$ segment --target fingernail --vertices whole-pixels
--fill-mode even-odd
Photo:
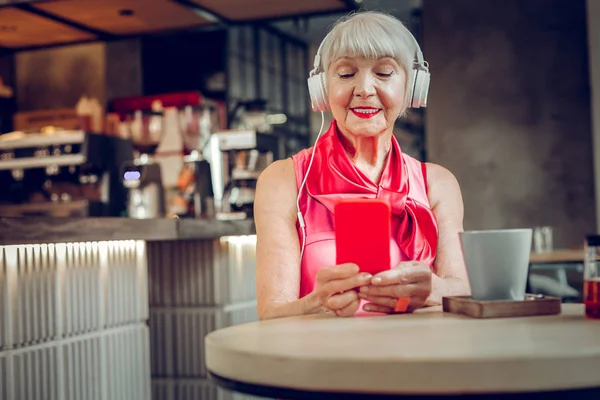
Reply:
[[[361,287],[360,288],[360,292],[364,293],[368,292],[368,288],[367,286],[363,286]]]
[[[364,310],[367,311],[372,311],[373,309],[373,307],[369,305],[365,305],[367,306],[364,306]]]
[[[366,299],[367,297],[368,296],[364,293],[358,293],[358,297],[362,299]]]
[[[368,280],[372,278],[372,275],[367,273],[365,273],[362,275],[362,279],[364,280]]]
[[[377,277],[373,278],[371,282],[374,284],[378,284],[382,282],[382,279],[380,277]]]

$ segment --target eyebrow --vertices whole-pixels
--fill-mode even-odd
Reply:
[[[341,60],[353,60],[360,57],[352,56],[342,56],[333,62],[338,62]],[[377,57],[376,61],[380,61],[388,59],[390,60],[394,60],[396,59],[392,56],[383,56],[378,58]]]

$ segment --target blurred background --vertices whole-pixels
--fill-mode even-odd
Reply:
[[[396,133],[404,150],[418,158],[443,165],[456,174],[464,195],[466,229],[552,225],[555,245],[566,246],[580,245],[584,234],[596,231],[596,205],[594,164],[595,118],[594,83],[598,86],[598,42],[600,10],[597,2],[580,0],[362,0],[307,0],[303,1],[247,0],[115,0],[1,1],[0,16],[0,132],[39,132],[43,127],[78,128],[77,114],[94,116],[87,130],[109,135],[133,136],[138,122],[153,112],[163,117],[152,156],[160,164],[165,191],[177,185],[183,162],[191,121],[185,122],[185,107],[210,104],[214,113],[211,131],[236,128],[253,122],[244,121],[244,111],[272,115],[269,130],[281,139],[275,159],[288,156],[311,144],[320,126],[320,114],[311,112],[305,83],[317,47],[333,22],[355,9],[387,11],[403,20],[421,44],[432,75],[428,107],[398,121]],[[165,212],[174,206],[168,196]]]
[[[427,108],[412,110],[395,124],[394,133],[405,152],[421,160],[441,164],[457,176],[465,203],[464,229],[534,228],[527,291],[561,297],[564,302],[582,302],[584,236],[598,231],[600,210],[600,0],[0,0],[0,318],[0,398],[29,398],[25,391],[54,382],[81,382],[81,387],[93,388],[100,373],[103,398],[147,399],[151,385],[153,399],[232,398],[217,392],[204,367],[203,335],[221,327],[256,320],[254,201],[255,181],[267,165],[313,144],[321,124],[321,115],[311,111],[306,81],[321,40],[337,19],[357,10],[381,10],[399,17],[414,34],[430,66],[431,80]],[[75,346],[72,339],[113,350],[95,353]],[[76,398],[61,393],[80,389],[60,384],[51,398]],[[53,350],[70,348],[72,358],[63,363]],[[39,376],[38,350],[51,361]]]

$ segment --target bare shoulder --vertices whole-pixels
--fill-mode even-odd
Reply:
[[[293,160],[290,157],[282,160],[278,160],[270,164],[260,175],[257,181],[257,191],[264,192],[264,194],[275,192],[290,192],[291,196],[295,196],[297,192],[296,178]]]
[[[284,159],[275,161],[268,165],[260,175],[258,180],[257,185],[268,185],[272,183],[281,183],[278,181],[291,182],[295,187],[295,173],[293,160],[289,158]]]
[[[434,209],[440,202],[445,203],[452,203],[462,209],[462,197],[459,183],[453,173],[444,167],[433,163],[426,163],[428,192],[428,196],[431,208]]]
[[[273,162],[262,172],[258,179],[256,187],[255,204],[255,215],[260,218],[264,213],[279,212],[286,214],[291,210],[295,217],[295,207],[297,192],[297,188],[294,164],[292,158],[289,158]]]

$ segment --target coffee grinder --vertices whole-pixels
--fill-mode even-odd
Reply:
[[[165,216],[165,195],[160,165],[152,159],[165,133],[163,114],[160,105],[153,105],[153,110],[147,111],[136,110],[132,114],[128,115],[125,124],[129,136],[133,143],[134,150],[137,152],[137,156],[132,162],[123,163],[123,184],[128,190],[127,213],[130,218],[161,218]]]
[[[185,217],[202,218],[211,218],[215,217],[214,194],[211,176],[211,164],[204,156],[204,151],[210,140],[214,129],[218,129],[220,125],[217,105],[205,98],[201,105],[186,105],[178,108],[179,126],[184,148],[184,164],[178,180],[178,215]]]

